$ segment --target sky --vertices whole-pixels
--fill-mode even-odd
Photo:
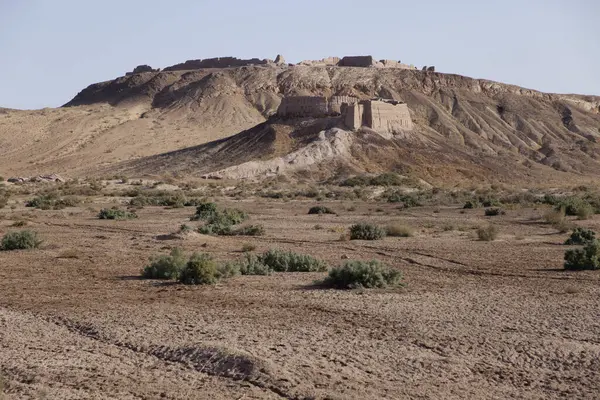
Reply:
[[[161,68],[191,59],[231,56],[242,58],[274,58],[280,53],[289,62],[343,55],[372,55],[378,59],[392,59],[419,66],[434,65],[437,71],[493,80],[548,92],[600,95],[600,1],[596,0],[380,0],[376,1],[332,0],[142,0],[0,0],[0,107],[27,109],[61,106],[90,84],[117,78],[141,63]]]

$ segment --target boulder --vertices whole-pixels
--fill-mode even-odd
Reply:
[[[286,62],[283,56],[279,54],[278,54],[276,58],[275,59],[275,63],[279,65],[280,64],[285,64]]]

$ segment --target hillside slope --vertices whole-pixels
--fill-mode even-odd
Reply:
[[[600,174],[600,97],[547,94],[510,85],[460,76],[411,70],[391,69],[267,65],[235,68],[140,73],[88,86],[63,108],[32,111],[0,110],[0,175],[57,172],[72,176],[111,171],[127,171],[138,174],[171,173],[206,174],[254,160],[284,157],[326,134],[318,133],[323,121],[304,121],[304,125],[313,125],[311,140],[298,140],[299,121],[282,121],[272,118],[283,95],[350,95],[365,99],[377,96],[406,101],[410,108],[416,129],[405,137],[386,140],[368,133],[350,135],[349,151],[341,157],[325,157],[308,166],[323,176],[346,170],[376,170],[407,167],[434,180],[457,176],[457,180],[502,177],[518,181],[585,179]]]

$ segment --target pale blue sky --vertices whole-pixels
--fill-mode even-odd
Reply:
[[[592,94],[600,95],[600,0],[381,0],[377,1],[329,0],[218,0],[0,0],[0,107],[35,108],[60,106],[89,84],[118,77],[140,64],[163,67],[191,59],[225,56],[274,58],[279,52],[290,62],[336,55],[372,55],[379,59],[397,59],[420,66],[435,65],[438,71],[494,80],[550,92]]]

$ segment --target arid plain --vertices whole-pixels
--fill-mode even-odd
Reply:
[[[198,191],[221,207],[237,208],[248,213],[250,223],[264,225],[264,236],[207,236],[195,232],[180,234],[181,224],[202,225],[190,220],[195,207],[176,208],[148,206],[135,210],[139,218],[122,221],[97,219],[101,208],[124,207],[131,199],[117,194],[135,187],[115,181],[100,183],[101,189],[79,196],[81,203],[59,210],[41,210],[23,206],[38,190],[49,190],[43,184],[8,185],[15,193],[0,213],[0,234],[23,228],[36,231],[44,241],[38,250],[0,252],[0,308],[1,380],[5,399],[250,399],[254,398],[317,399],[465,399],[526,399],[595,398],[600,391],[600,276],[595,271],[565,272],[562,265],[567,235],[543,219],[551,207],[541,204],[515,204],[504,206],[505,215],[485,216],[483,208],[464,209],[462,202],[403,207],[395,203],[366,198],[340,199],[244,195],[224,186],[204,184]],[[334,290],[314,284],[328,273],[276,273],[266,276],[236,276],[212,285],[188,286],[169,281],[140,279],[140,273],[151,255],[165,254],[175,247],[209,254],[219,261],[239,260],[247,252],[259,253],[276,248],[312,255],[335,267],[347,260],[377,259],[402,272],[404,285],[386,289]],[[369,241],[345,239],[343,234],[356,222],[407,226],[412,236]],[[494,241],[479,241],[475,230],[493,224],[499,232]],[[570,216],[567,223],[598,230],[600,223],[597,217],[579,221]],[[308,215],[310,206],[327,206],[337,214]]]

